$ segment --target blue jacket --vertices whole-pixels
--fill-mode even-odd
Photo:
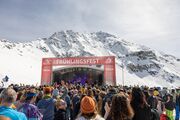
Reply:
[[[47,98],[49,99],[44,99],[40,100],[37,104],[37,106],[42,114],[43,114],[43,120],[53,120],[54,118],[55,103],[55,100],[52,98]]]
[[[0,115],[1,115],[11,118],[13,120],[27,120],[27,119],[24,113],[19,112],[11,108],[3,106],[1,106],[0,109]]]

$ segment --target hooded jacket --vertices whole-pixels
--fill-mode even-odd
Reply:
[[[37,107],[41,110],[40,111],[43,115],[43,120],[53,120],[54,118],[55,103],[55,100],[52,98],[46,98],[45,100],[45,98],[41,100],[37,103]]]

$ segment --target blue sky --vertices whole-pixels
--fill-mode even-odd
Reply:
[[[0,0],[0,39],[7,39],[13,41],[28,41],[38,39],[36,38],[48,37],[55,32],[63,30],[71,29],[78,32],[88,32],[103,31],[111,33],[117,35],[122,38],[128,41],[144,45],[157,50],[162,51],[168,54],[172,54],[180,58],[180,48],[179,50],[180,42],[180,0]]]

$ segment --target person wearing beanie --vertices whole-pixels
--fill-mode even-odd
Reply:
[[[45,87],[43,90],[43,91],[44,92],[43,99],[39,100],[37,104],[37,106],[40,110],[40,111],[43,115],[43,119],[41,120],[54,120],[54,114],[55,104],[56,100],[52,98],[51,93],[51,88],[49,87]]]
[[[160,93],[156,90],[154,90],[153,94],[154,96],[158,96],[159,94]]]
[[[173,97],[170,93],[167,97],[167,102],[165,103],[166,115],[171,119],[169,120],[174,120],[173,111],[175,108],[175,102],[173,102]]]
[[[96,107],[96,103],[94,99],[92,97],[86,96],[84,97],[83,98],[80,103],[80,112],[82,113],[80,113],[78,118],[75,120],[104,120],[104,118],[103,118],[99,115],[98,115]]]
[[[157,109],[158,100],[156,96],[154,96],[160,94],[156,91],[157,92],[154,92],[154,88],[150,88],[149,93],[149,97],[147,98],[147,102],[150,106],[151,108],[156,109]]]

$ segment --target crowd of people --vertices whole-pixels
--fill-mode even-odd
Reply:
[[[27,86],[11,85],[7,88],[1,88],[0,101],[1,102],[0,109],[0,120],[179,120],[180,109],[180,92],[175,89],[170,90],[157,88],[156,87],[150,88],[146,86],[124,86],[92,85],[84,84],[86,85],[75,84],[71,84],[67,83],[62,79],[60,84],[55,84],[51,86]]]

